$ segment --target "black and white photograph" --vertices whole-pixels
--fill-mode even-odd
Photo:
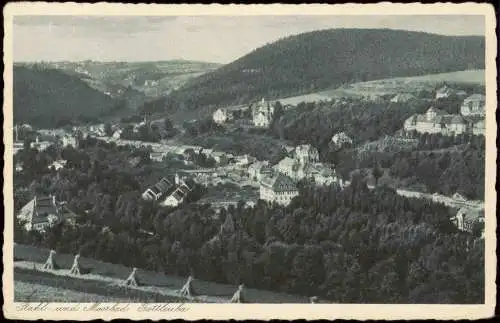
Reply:
[[[490,200],[497,174],[487,172],[487,158],[495,165],[496,111],[495,84],[488,85],[488,71],[497,69],[487,63],[486,14],[442,14],[427,10],[425,14],[341,14],[273,13],[247,15],[194,13],[106,14],[75,14],[45,13],[11,15],[11,107],[11,121],[3,125],[11,139],[4,139],[11,170],[5,174],[12,200],[5,217],[10,217],[12,236],[12,297],[18,311],[36,311],[53,302],[86,311],[126,311],[130,304],[140,304],[139,311],[160,311],[162,305],[178,311],[200,303],[221,304],[397,304],[486,305],[488,280],[486,266],[486,244],[495,249],[495,196]]]

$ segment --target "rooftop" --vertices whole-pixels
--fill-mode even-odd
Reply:
[[[265,187],[271,188],[274,191],[292,191],[297,190],[297,188],[290,178],[280,173],[276,175],[271,177],[266,177],[262,180],[261,185]]]

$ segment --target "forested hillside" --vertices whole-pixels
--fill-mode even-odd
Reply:
[[[311,92],[350,83],[392,77],[422,75],[432,73],[439,73],[478,68],[484,68],[484,39],[480,37],[453,37],[414,32],[380,29],[333,29],[306,33],[286,38],[260,48],[237,60],[214,71],[194,79],[167,97],[144,105],[146,110],[180,109],[223,104],[242,103],[262,97],[273,98]]]
[[[90,87],[77,77],[68,75],[63,72],[52,69],[34,66],[30,68],[15,65],[13,76],[14,80],[13,91],[14,97],[13,102],[14,122],[25,122],[42,127],[58,126],[71,121],[88,118],[95,118],[108,114],[120,105],[108,96]]]

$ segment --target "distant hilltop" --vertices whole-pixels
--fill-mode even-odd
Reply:
[[[484,68],[485,39],[479,36],[446,36],[417,32],[383,29],[331,29],[310,32],[285,38],[257,49],[235,61],[191,80],[168,96],[144,105],[145,110],[181,109],[221,105],[243,104],[264,96],[270,99],[303,94],[353,83],[395,77],[406,77]]]

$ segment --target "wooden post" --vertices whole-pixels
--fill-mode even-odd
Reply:
[[[244,302],[242,293],[243,291],[244,286],[242,283],[238,288],[236,292],[234,294],[230,301],[232,303],[242,303]]]
[[[74,258],[74,261],[72,266],[70,270],[70,274],[75,275],[79,275],[81,274],[79,262],[80,255],[78,254],[76,254]]]
[[[57,253],[53,250],[51,250],[49,256],[47,260],[43,266],[43,269],[46,270],[54,270],[55,266],[54,255]]]
[[[138,269],[134,267],[132,272],[129,276],[124,282],[124,285],[129,286],[137,287],[138,285],[136,276],[137,270]]]
[[[189,276],[186,282],[182,288],[179,292],[180,295],[186,297],[190,297],[194,296],[194,290],[193,292],[192,281],[195,279],[191,276]]]

